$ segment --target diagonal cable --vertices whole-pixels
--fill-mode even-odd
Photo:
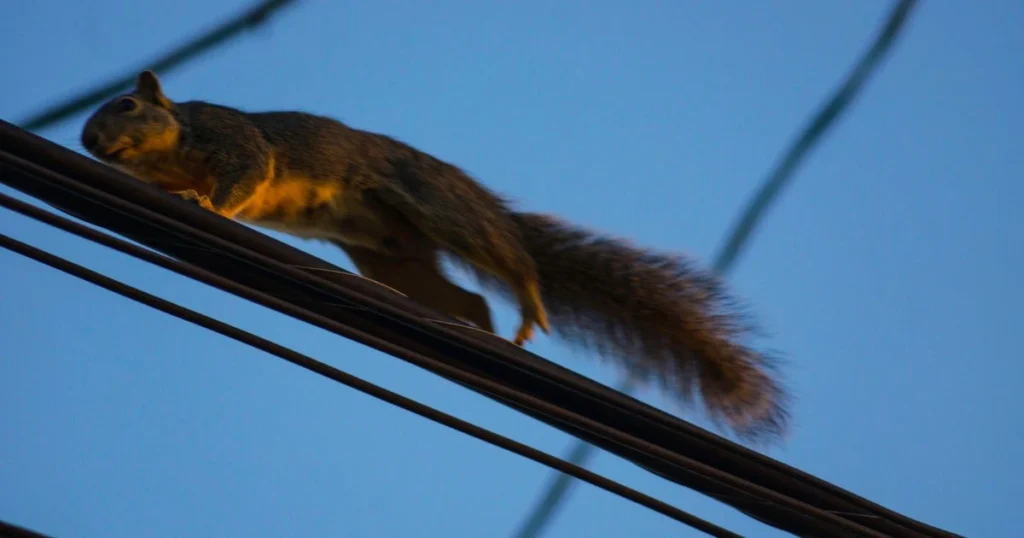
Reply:
[[[10,523],[0,520],[0,538],[50,538],[50,537],[41,533]]]
[[[0,193],[0,206],[132,256],[280,311],[306,321],[315,321],[317,316],[303,309],[214,273],[173,259],[40,209]],[[685,466],[689,472],[716,483],[721,490],[730,493],[716,496],[727,499],[756,498],[758,503],[769,503],[786,512],[792,524],[802,521],[821,532],[821,536],[882,536],[876,532],[845,520],[828,511],[787,497],[651,445],[641,442],[634,449],[647,450]],[[36,249],[0,234],[0,247],[9,249],[60,269],[71,262],[57,260],[47,253],[39,254]],[[712,534],[723,530],[668,505],[662,507],[679,513],[659,509],[659,505],[636,501],[680,521],[708,526]],[[576,417],[578,422],[601,431],[605,438],[634,446],[630,438],[583,417]],[[350,386],[354,386],[347,380],[353,377],[332,369],[326,373],[318,368],[331,369],[328,365],[292,362]],[[118,293],[129,287],[102,275],[93,276],[91,271],[81,268],[89,281]],[[490,390],[505,399],[516,400],[529,397],[507,387],[484,381],[479,381],[491,386]],[[542,402],[534,402],[549,416],[573,416],[564,409]],[[457,372],[452,377],[466,381],[476,376],[463,372]],[[140,290],[128,291],[132,299]],[[539,454],[560,461],[545,454]]]
[[[137,68],[94,87],[72,98],[50,107],[31,116],[18,125],[29,131],[38,131],[84,111],[112,96],[131,87],[138,73],[146,68],[163,73],[168,73],[188,61],[198,57],[246,31],[254,29],[268,22],[274,14],[298,0],[263,0],[230,20],[191,40],[159,58],[146,64],[146,67]]]
[[[728,273],[772,203],[776,201],[783,188],[791,181],[799,165],[823,136],[859,94],[868,78],[875,72],[882,60],[891,49],[917,0],[901,0],[895,7],[875,41],[830,99],[818,112],[793,143],[750,201],[731,231],[723,248],[716,257],[714,267],[720,273]],[[514,536],[518,538],[538,538],[570,491],[574,479],[566,474],[558,474],[550,479],[547,487],[530,514],[523,522]],[[584,466],[593,454],[594,446],[578,440],[566,456],[566,460]],[[628,394],[635,388],[633,378],[626,378],[615,389]]]
[[[0,247],[16,253],[137,302],[260,350],[371,396],[468,435],[553,468],[568,472],[594,485],[656,511],[712,536],[727,538],[739,538],[739,535],[607,478],[549,455],[538,450],[378,386],[307,356],[246,331],[172,302],[163,299],[0,233]],[[127,243],[108,236],[110,243],[122,243],[121,247],[133,247]]]

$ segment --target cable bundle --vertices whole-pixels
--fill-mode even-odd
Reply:
[[[190,205],[113,169],[0,121],[0,181],[58,209],[147,246],[164,255],[155,254],[7,197],[0,198],[0,205],[155,263],[415,364],[615,454],[665,478],[724,502],[767,524],[800,536],[956,536],[907,518],[560,367],[496,337],[450,321],[383,286],[343,270],[246,227]],[[506,439],[504,447],[621,494],[716,536],[736,536],[721,528],[572,465]],[[5,237],[1,245],[113,290],[119,283]],[[233,335],[294,362],[308,368],[318,362],[277,345],[241,331]],[[167,312],[175,305],[130,288],[120,290]],[[448,416],[449,425],[467,433],[476,427]],[[392,402],[412,410],[414,403],[395,394]],[[211,328],[221,321],[189,319]],[[179,316],[200,315],[177,306]],[[347,374],[337,371],[328,376],[340,381]],[[366,383],[360,390],[384,390]],[[350,387],[362,381],[348,376]],[[221,323],[224,331],[238,330]]]

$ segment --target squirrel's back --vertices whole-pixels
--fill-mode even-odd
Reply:
[[[325,181],[339,181],[345,170],[351,169],[358,154],[359,139],[366,138],[364,134],[332,118],[298,111],[250,112],[202,101],[189,101],[176,104],[175,115],[182,126],[181,146],[187,150],[201,150],[205,148],[221,148],[228,140],[233,151],[244,152],[247,147],[256,152],[272,155],[275,162],[275,177],[282,180],[294,175],[302,176],[302,180]]]

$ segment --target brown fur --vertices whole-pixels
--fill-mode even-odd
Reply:
[[[354,129],[332,119],[299,112],[246,113],[231,108],[198,101],[175,103],[164,95],[156,75],[146,71],[139,76],[135,91],[107,102],[89,118],[82,132],[82,145],[96,157],[223,216],[309,238],[322,239],[387,255],[391,268],[397,260],[424,268],[433,267],[440,252],[452,253],[509,283],[519,303],[522,321],[514,340],[521,345],[532,338],[534,327],[549,330],[533,259],[528,255],[502,201],[457,168],[389,137]],[[428,305],[454,315],[449,304],[434,293],[422,293],[413,288],[428,287],[425,279],[392,286],[407,294],[429,298]],[[445,289],[456,289],[438,269],[429,281],[449,283]],[[490,324],[477,315],[467,321],[482,326]],[[386,264],[380,257],[363,266]]]
[[[484,282],[517,300],[522,321],[513,340],[520,345],[532,338],[535,326],[547,332],[549,314],[557,335],[617,360],[642,378],[652,378],[686,403],[696,385],[713,419],[725,421],[741,436],[751,439],[781,436],[787,422],[786,397],[769,357],[742,341],[749,328],[718,280],[682,258],[647,251],[619,239],[604,237],[544,215],[516,212],[507,203],[456,167],[387,136],[354,129],[334,119],[298,112],[251,113],[199,101],[174,103],[164,95],[155,73],[143,72],[134,91],[102,105],[85,124],[82,145],[96,157],[219,214],[298,236],[330,241],[345,250],[361,274],[391,286],[423,304],[492,332],[491,313],[483,297],[449,282],[440,265],[440,255],[448,255],[472,269]]]

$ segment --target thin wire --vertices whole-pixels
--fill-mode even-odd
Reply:
[[[860,93],[864,85],[890,51],[907,20],[917,0],[901,0],[894,9],[875,42],[830,100],[804,129],[743,212],[741,218],[731,231],[729,239],[719,255],[722,267],[731,266],[746,244],[749,237],[763,218],[765,213],[793,176],[798,167],[817,143]]]
[[[137,302],[278,357],[293,364],[430,420],[555,469],[571,474],[594,485],[658,512],[712,536],[726,538],[742,538],[739,535],[624,485],[533,448],[378,386],[298,352],[221,321],[156,296],[37,248],[14,239],[4,234],[0,234],[0,247],[16,253]]]
[[[50,107],[24,120],[20,125],[26,130],[37,131],[50,126],[85,110],[114,95],[131,87],[138,73],[145,69],[151,69],[163,74],[168,73],[188,61],[197,57],[247,30],[252,30],[266,23],[281,9],[296,2],[296,0],[265,0],[255,5],[228,21],[193,39],[143,67],[135,69],[56,105]]]
[[[473,386],[483,387],[485,391],[502,399],[537,410],[562,422],[592,433],[634,451],[661,459],[690,474],[709,480],[734,492],[737,497],[761,504],[771,504],[803,519],[810,519],[833,528],[845,529],[841,535],[882,536],[860,525],[831,514],[827,511],[755,484],[663,448],[596,421],[472,373],[466,372],[347,326],[200,268],[183,263],[126,241],[121,240],[0,193],[0,205],[45,223],[178,273],[203,282],[305,321],[310,322],[351,339],[365,343],[361,337],[374,342],[371,346],[402,357],[419,366],[434,370],[455,381]],[[731,496],[718,494],[711,496],[719,498]]]
[[[917,0],[901,0],[893,10],[878,37],[841,86],[792,144],[779,163],[752,198],[729,234],[725,245],[715,259],[714,267],[719,273],[727,274],[769,208],[793,177],[798,166],[852,102],[861,90],[864,84],[890,50],[903,27]],[[538,538],[555,514],[557,509],[569,493],[572,478],[562,473],[550,478],[547,486],[532,510],[514,536],[518,538]],[[567,461],[586,466],[594,451],[595,446],[578,439],[566,457]],[[630,393],[636,384],[628,377],[615,388],[624,393]]]

